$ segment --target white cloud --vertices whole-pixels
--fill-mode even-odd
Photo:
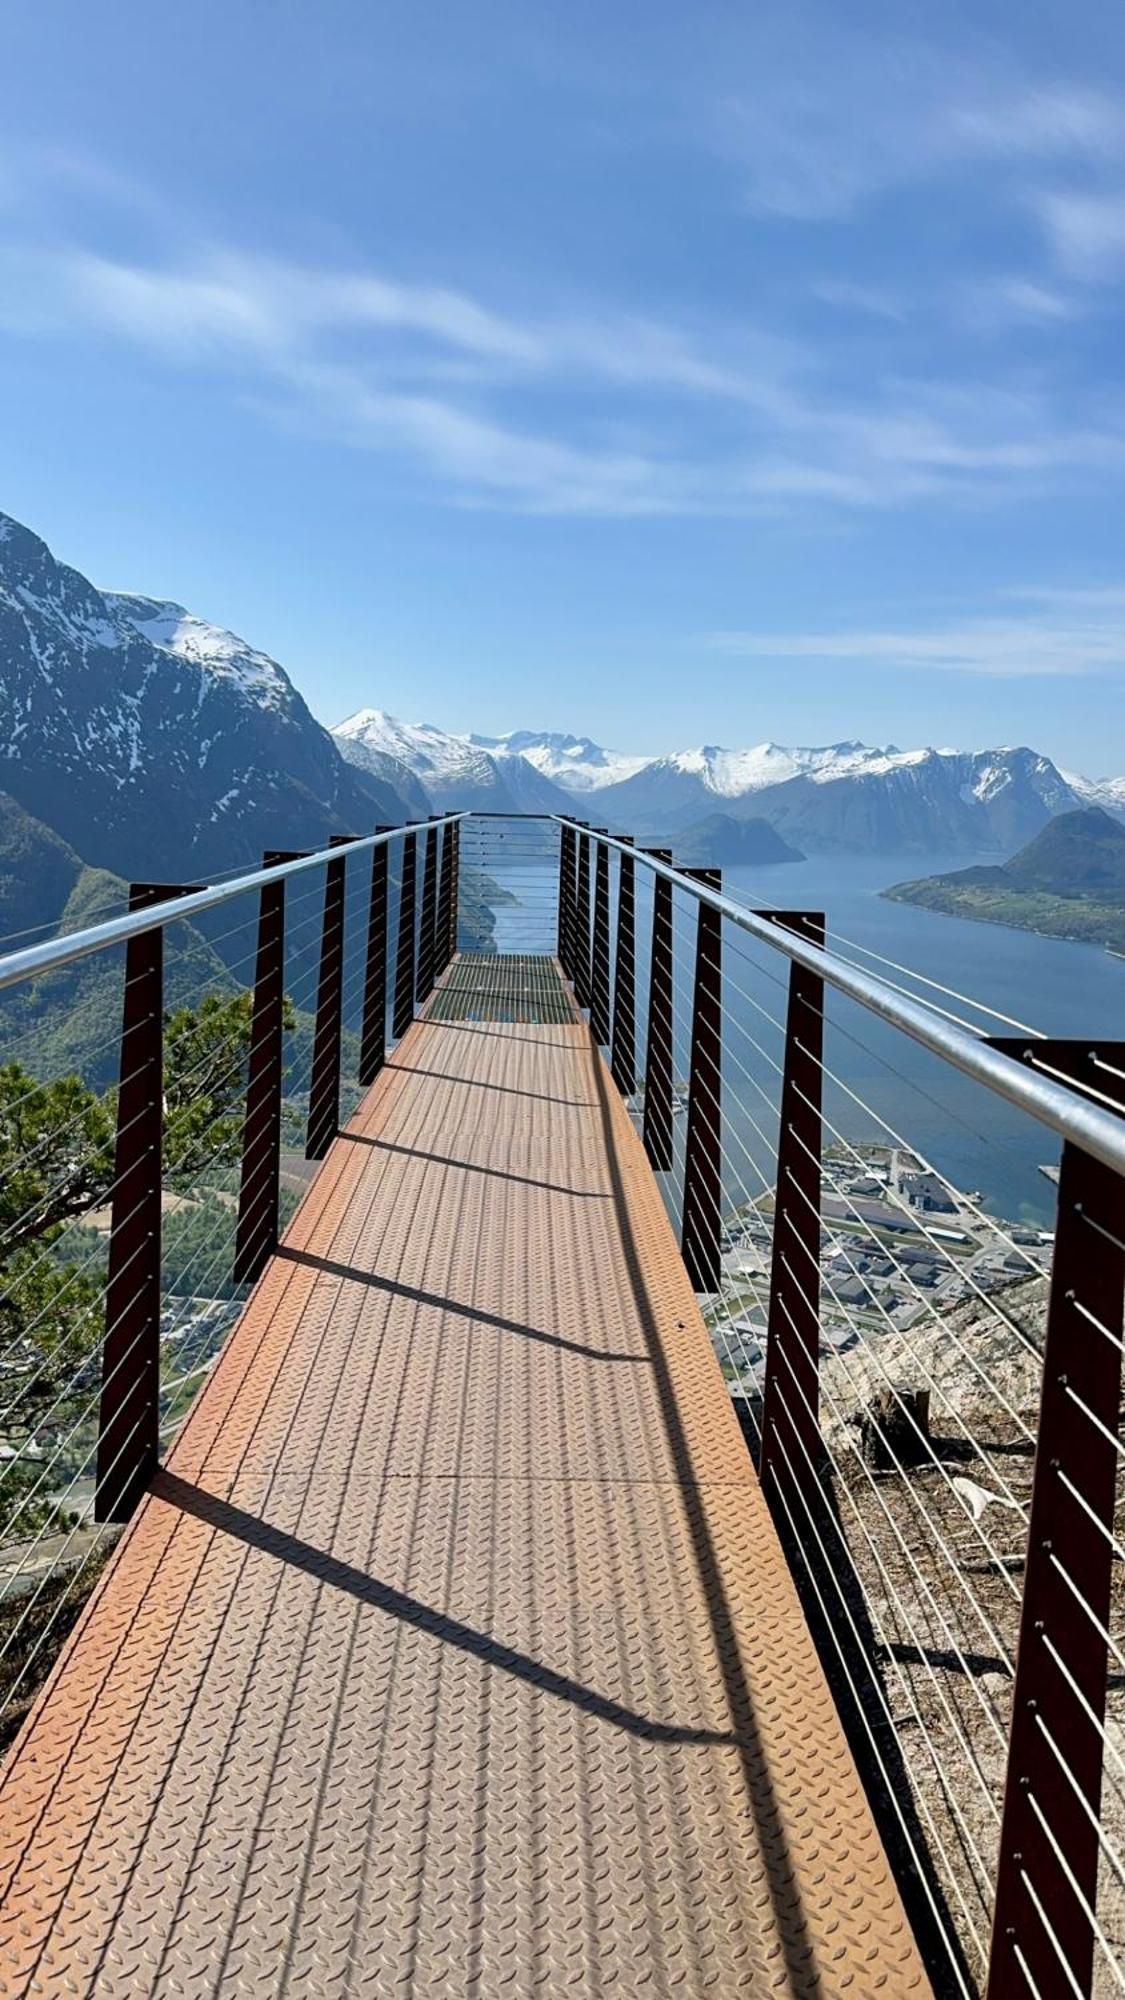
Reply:
[[[363,330],[420,335],[481,358],[534,366],[539,358],[535,337],[486,311],[465,295],[441,288],[408,286],[367,274],[318,269],[224,252],[212,253],[182,268],[143,267],[81,252],[43,260],[92,317],[146,343],[184,351],[212,347],[249,347],[263,352],[288,350],[310,335]]]
[[[574,513],[750,515],[788,510],[888,507],[933,498],[972,505],[1044,488],[1061,477],[1125,468],[1125,436],[1055,417],[1045,390],[1020,394],[1005,386],[872,376],[849,395],[838,383],[837,353],[736,322],[711,321],[704,335],[650,315],[562,310],[516,313],[439,283],[406,282],[388,271],[286,262],[215,245],[152,257],[117,258],[61,238],[0,246],[0,325],[16,334],[128,340],[164,365],[213,375],[275,420],[415,466],[459,501]],[[1006,309],[1046,318],[1053,300],[1028,280],[1009,280]],[[888,312],[888,302],[837,285],[837,300]]]
[[[949,105],[938,122],[954,152],[961,146],[979,154],[1039,158],[1067,156],[1097,158],[1119,155],[1125,143],[1125,122],[1120,105],[1111,96],[1083,87],[1065,85],[1057,87],[1027,87],[1007,96],[1000,94],[974,103]]]
[[[819,662],[840,661],[912,671],[944,671],[1000,678],[1069,678],[1125,671],[1125,590],[1076,591],[1032,589],[1009,593],[1034,609],[1015,616],[982,615],[947,626],[907,630],[877,629],[793,633],[727,632],[713,635],[712,644],[737,656],[770,661],[802,659]]]
[[[868,39],[818,19],[814,31],[801,31],[799,14],[788,47],[784,36],[755,67],[748,85],[720,97],[713,113],[716,143],[742,173],[749,206],[764,213],[809,222],[847,218],[868,198],[883,190],[1006,163],[1107,160],[1125,156],[1125,113],[1111,95],[1080,84],[1011,81],[1010,66],[988,51],[975,60],[951,56],[935,44]]]
[[[1053,327],[1078,317],[1082,307],[1073,293],[1018,275],[1000,275],[966,283],[954,289],[950,301],[953,318],[958,325],[971,331],[987,334],[1008,333],[1014,326]]]
[[[1115,277],[1125,265],[1125,193],[1098,194],[1046,192],[1037,198],[1038,210],[1057,264],[1067,275],[1080,280],[1098,282]]]

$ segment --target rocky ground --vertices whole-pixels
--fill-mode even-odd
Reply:
[[[830,1454],[830,1510],[822,1538],[845,1575],[844,1552],[854,1573],[849,1596],[866,1652],[875,1658],[886,1710],[876,1698],[880,1745],[907,1821],[903,1839],[921,1840],[935,1861],[938,1884],[965,1951],[969,1975],[980,1975],[988,1946],[995,1862],[1039,1399],[1047,1287],[1039,1278],[1006,1292],[1002,1301],[973,1301],[950,1314],[940,1330],[932,1324],[822,1359],[822,1423]],[[1110,1844],[1125,1861],[1125,1677],[1111,1657],[1107,1718],[1110,1741],[1102,1819]],[[1125,1891],[1107,1862],[1098,1908],[1107,1946],[1125,1955]],[[929,1389],[929,1451],[903,1412]],[[1111,1633],[1125,1637],[1125,1579],[1116,1563]],[[1100,1949],[1097,1991],[1118,1991],[1119,1981]],[[1120,1493],[1117,1536],[1125,1542],[1125,1493]],[[870,1413],[883,1409],[876,1436]]]

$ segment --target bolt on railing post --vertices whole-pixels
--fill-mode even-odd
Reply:
[[[635,862],[631,853],[621,852],[619,856],[618,897],[615,949],[611,1054],[611,1074],[623,1097],[629,1097],[636,1088],[635,977]],[[632,846],[631,836],[619,836],[624,846]]]
[[[278,1243],[283,1064],[285,882],[264,884],[260,894],[249,1055],[243,1130],[240,1187],[233,1275],[237,1283],[253,1283]],[[266,868],[303,858],[298,851],[266,850],[261,864]]]
[[[94,1517],[99,1523],[127,1521],[158,1465],[161,1272],[161,1199],[163,1104],[163,928],[158,925],[129,939],[126,954],[110,1239],[105,1297],[105,1320],[96,1461]],[[128,894],[130,912],[193,893],[191,886],[133,883]]]
[[[654,875],[653,908],[642,1130],[644,1148],[654,1171],[669,1171],[673,1164],[673,1122],[672,1099],[673,1069],[673,928],[672,885],[666,877]],[[673,851],[659,847],[641,850],[667,865],[671,865]]]
[[[430,815],[430,824],[426,833],[415,998],[419,1006],[427,1000],[432,990],[435,978],[437,903],[438,821],[441,815]]]
[[[402,840],[401,868],[394,1004],[392,1027],[396,1040],[403,1038],[413,1019],[415,935],[416,835],[408,832]]]
[[[589,837],[587,832],[588,822],[579,822],[576,840],[574,913],[574,951],[573,984],[575,1001],[581,1010],[590,1006],[590,928]]]
[[[342,853],[326,863],[324,907],[305,1154],[309,1160],[324,1158],[339,1129],[346,880],[346,855]],[[332,836],[330,846],[345,848],[356,836]]]
[[[453,925],[452,901],[453,895],[452,848],[452,826],[447,819],[441,829],[440,865],[436,928],[435,978],[446,970],[452,954],[451,934]]]
[[[765,1486],[788,1465],[792,1479],[812,1486],[822,1453],[819,1419],[820,1253],[824,983],[819,976],[794,963],[790,969],[777,1152],[770,1285],[768,1306],[760,1472]],[[768,919],[823,947],[827,928],[823,912],[767,912]]]
[[[384,1065],[386,1056],[386,1017],[387,1007],[389,847],[385,844],[372,850],[372,870],[370,886],[358,1079],[362,1086],[371,1085]],[[391,825],[378,825],[377,833],[391,833]]]
[[[1118,1450],[1125,1288],[1125,1255],[1121,1247],[1125,1186],[1119,1176],[1069,1142],[1063,1146],[1058,1186],[1057,1226],[1048,1303],[1042,1380],[1002,1815],[986,2000],[1002,2000],[1017,1991],[1089,1996],[1093,1989],[1101,1798]],[[1080,1042],[992,1040],[993,1047],[1086,1081],[1125,1107],[1125,1051]],[[1092,1067],[1100,1053],[1111,1066]]]
[[[608,1047],[610,1039],[610,1013],[609,850],[603,840],[598,840],[596,846],[593,938],[590,986],[590,1027],[594,1042],[600,1047]],[[594,829],[595,834],[607,834],[608,828]]]
[[[688,1107],[681,1223],[681,1252],[695,1291],[716,1292],[721,1279],[721,1062],[722,954],[721,915],[705,903],[697,904],[697,932],[692,1017]],[[721,870],[711,867],[684,870],[685,874],[709,889],[721,890]]]
[[[574,878],[574,834],[570,824],[565,822],[560,826],[557,954],[564,976],[572,977],[571,936],[573,920],[572,909]]]

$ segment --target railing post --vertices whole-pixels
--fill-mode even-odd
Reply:
[[[622,851],[619,855],[618,897],[613,994],[611,1073],[623,1097],[629,1097],[636,1088],[635,977],[635,862],[632,854]],[[631,837],[619,836],[624,846],[632,846]]]
[[[346,870],[346,855],[342,853],[326,863],[325,895],[305,1153],[309,1160],[323,1159],[338,1131],[341,1070],[341,1050]],[[330,846],[346,848],[356,836],[332,836]]]
[[[721,915],[702,901],[697,906],[697,928],[687,1124],[681,1228],[681,1252],[695,1291],[717,1292],[721,1278],[721,1220],[722,1198],[721,1155]],[[690,878],[711,889],[721,890],[721,870],[713,868],[685,869]]]
[[[446,955],[446,967],[456,952],[456,934],[460,920],[460,820],[451,820],[446,831],[450,840],[450,883],[448,887],[448,951]]]
[[[387,1006],[389,845],[385,843],[373,849],[366,946],[366,956],[358,1080],[362,1086],[371,1085],[384,1065],[386,1056],[386,1016]],[[388,834],[394,829],[382,823],[375,828],[377,833]]]
[[[433,988],[435,975],[437,907],[438,815],[430,815],[431,822],[426,833],[415,998],[419,1005],[425,1002]]]
[[[253,1283],[278,1243],[283,1063],[285,881],[264,884],[260,892],[256,956],[242,1150],[240,1190],[233,1275],[237,1283]],[[303,858],[295,851],[267,850],[262,865],[267,868]]]
[[[576,858],[574,912],[574,953],[573,984],[575,1000],[580,1009],[589,1008],[590,1001],[590,906],[588,822],[579,822],[576,840]]]
[[[452,838],[453,824],[446,818],[441,830],[441,850],[436,930],[435,978],[445,971],[452,955],[453,901]]]
[[[610,1017],[609,850],[604,840],[598,839],[596,845],[593,937],[590,985],[590,1027],[594,1042],[600,1047],[608,1047],[610,1039]],[[597,828],[594,834],[607,834],[608,828]]]
[[[574,880],[574,836],[571,824],[564,822],[560,829],[557,954],[564,976],[572,977],[571,936],[573,922],[572,907]]]
[[[654,890],[642,1132],[644,1148],[654,1171],[669,1171],[673,1164],[673,1122],[672,1099],[673,1067],[673,930],[672,885],[665,877],[654,875]],[[642,850],[669,866],[672,861],[672,850],[654,848]]]
[[[986,2000],[1004,2000],[1016,1991],[1089,1996],[1093,1989],[1107,1666],[1106,1630],[1110,1627],[1121,1380],[1125,1255],[1121,1248],[1125,1190],[1121,1177],[1068,1142],[1062,1152],[1019,1636],[1017,1646]],[[991,1044],[1020,1059],[1039,1061],[1125,1103],[1125,1049],[1079,1042],[998,1040]]]
[[[824,984],[821,977],[794,963],[790,970],[777,1153],[773,1236],[767,1328],[760,1473],[765,1486],[780,1476],[787,1462],[793,1478],[812,1493],[822,1452],[819,1419],[820,1256]],[[826,920],[822,912],[769,912],[758,913],[823,948]]]
[[[401,875],[394,1003],[392,1027],[396,1040],[401,1039],[413,1021],[415,942],[416,834],[408,833],[402,838]]]
[[[127,1521],[156,1468],[159,1456],[159,1397],[163,1087],[163,927],[158,925],[129,939],[126,952],[111,1228],[105,1298],[105,1319],[93,1517],[100,1523]],[[129,909],[137,911],[193,892],[190,886],[134,883],[129,890]]]

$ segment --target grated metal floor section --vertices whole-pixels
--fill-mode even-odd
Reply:
[[[0,1781],[0,1994],[158,1996],[626,1995],[923,1996],[929,1989],[647,1162],[584,1027],[418,1021],[328,1158],[20,1738]]]
[[[440,1021],[508,1022],[529,1025],[571,1022],[572,1008],[555,959],[540,956],[460,953],[428,1006],[429,1019]]]

